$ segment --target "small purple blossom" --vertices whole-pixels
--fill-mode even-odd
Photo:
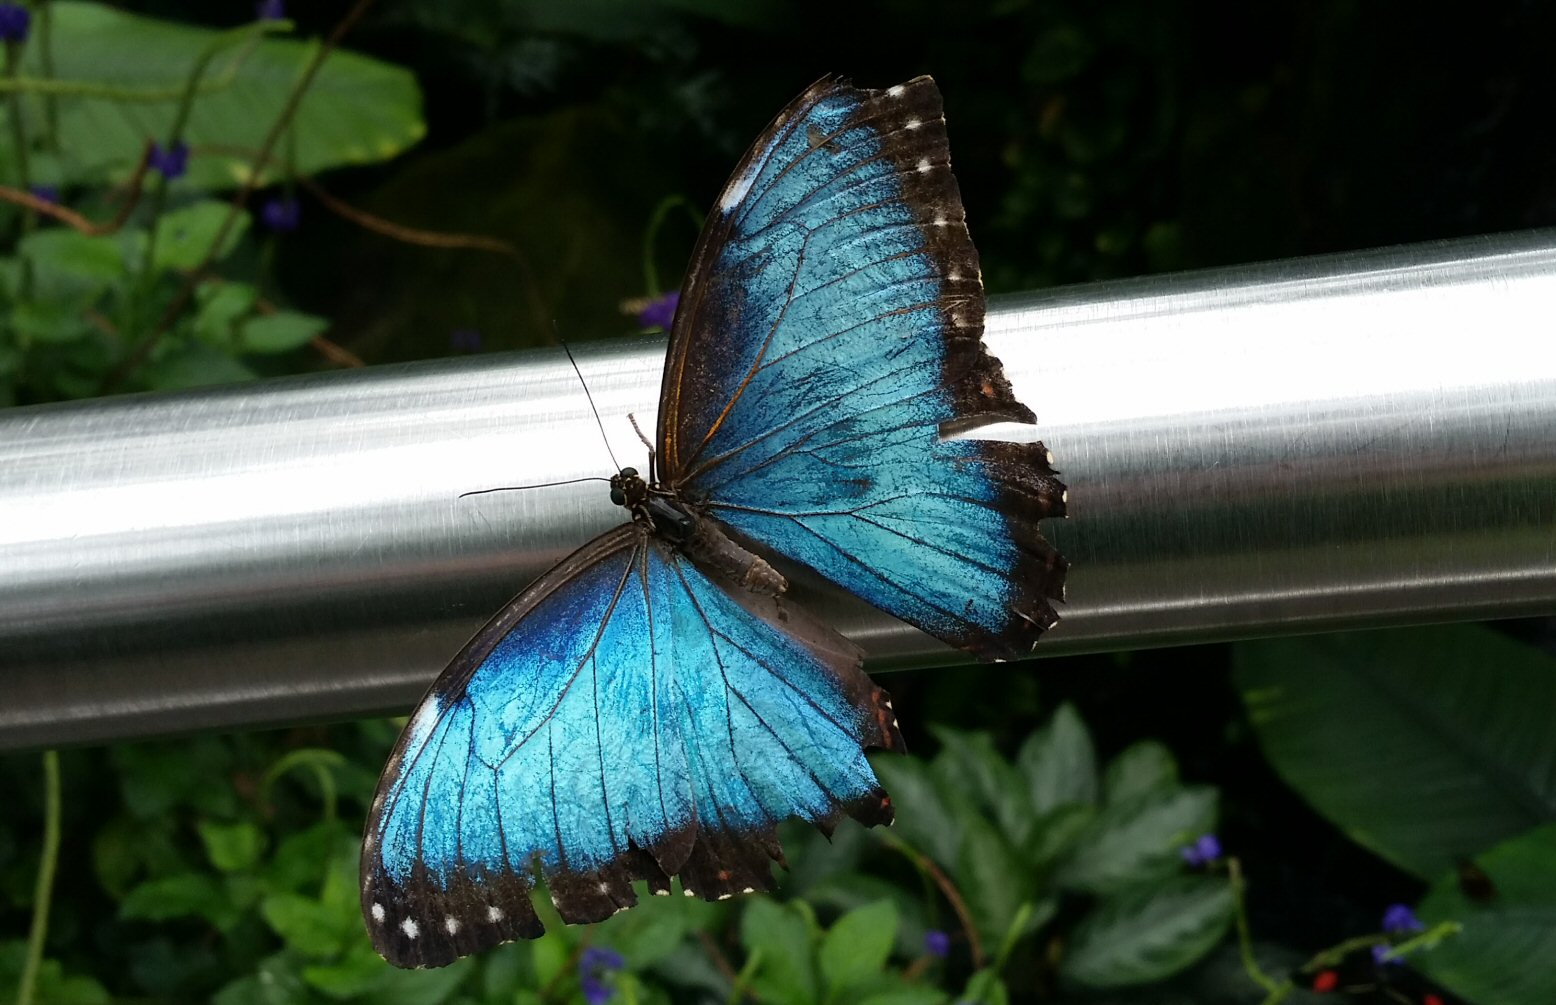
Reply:
[[[1221,858],[1223,851],[1219,838],[1214,833],[1206,833],[1191,843],[1180,848],[1180,855],[1187,864],[1195,868],[1201,868],[1207,866]]]
[[[579,959],[578,972],[583,996],[588,1005],[605,1005],[614,996],[614,989],[609,980],[610,975],[626,966],[621,954],[607,947],[591,946],[585,948]]]
[[[0,3],[0,41],[8,43],[20,43],[25,42],[29,34],[31,14],[27,7],[17,3]]]
[[[1410,907],[1402,904],[1394,904],[1385,909],[1382,919],[1382,929],[1386,934],[1396,935],[1425,930],[1425,925],[1416,917]]]
[[[261,0],[256,5],[256,16],[258,20],[281,20],[285,18],[284,0]]]
[[[166,149],[161,143],[154,144],[148,159],[149,167],[161,173],[167,180],[173,180],[183,175],[187,169],[189,150],[188,144],[180,141]]]
[[[944,958],[949,954],[951,937],[944,931],[932,929],[925,933],[924,940],[924,950],[928,955],[938,958]]]
[[[1371,947],[1371,953],[1375,965],[1382,966],[1398,965],[1403,963],[1403,958],[1392,955],[1392,947],[1381,944],[1376,944]]]
[[[680,296],[679,291],[672,291],[651,299],[638,313],[638,321],[643,328],[658,328],[668,330],[673,322]]]
[[[289,233],[297,230],[300,223],[300,205],[297,199],[287,196],[279,196],[268,199],[262,206],[260,212],[260,220],[265,227],[275,233]]]
[[[61,194],[59,186],[51,184],[35,184],[30,186],[29,191],[35,197],[47,203],[59,204]]]
[[[479,330],[472,328],[460,328],[452,330],[449,337],[450,347],[457,352],[472,353],[479,352],[481,348],[482,336]]]

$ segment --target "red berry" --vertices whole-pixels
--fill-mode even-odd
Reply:
[[[1339,983],[1339,974],[1333,970],[1323,970],[1314,977],[1312,988],[1315,992],[1326,993],[1335,990]]]
[[[1445,1005],[1444,1000],[1438,995],[1434,993],[1427,993],[1423,999],[1423,1005]]]

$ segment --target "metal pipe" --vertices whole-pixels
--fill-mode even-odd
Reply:
[[[1064,653],[1370,625],[1504,616],[1556,611],[1556,232],[1538,232],[1060,289],[995,302],[986,338],[1038,420],[1070,486],[1071,518],[1052,533],[1074,564],[1064,619],[1039,650]],[[535,573],[621,517],[599,483],[466,497],[469,490],[608,474],[614,469],[577,378],[559,351],[537,351],[0,412],[0,747],[39,746],[404,710],[472,631]],[[618,459],[631,464],[645,453],[625,416],[653,417],[664,344],[654,339],[580,346],[579,361]],[[875,667],[955,660],[940,644],[832,593],[809,600],[868,647]]]

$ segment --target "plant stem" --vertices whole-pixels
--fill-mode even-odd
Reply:
[[[967,938],[974,968],[981,970],[985,965],[986,958],[979,934],[962,897],[948,876],[929,858],[891,833],[885,832],[878,835],[886,844],[910,859],[920,871],[934,881],[956,914]]]
[[[57,865],[61,831],[61,801],[59,759],[57,751],[50,750],[43,753],[45,812],[43,847],[34,892],[33,913],[25,962],[16,995],[17,1005],[31,1005],[42,960],[51,902],[53,880]]]
[[[1246,973],[1252,981],[1271,996],[1267,1001],[1278,1001],[1285,996],[1281,983],[1265,973],[1259,965],[1254,953],[1245,900],[1246,883],[1242,874],[1240,861],[1234,856],[1226,860],[1229,882],[1234,901],[1234,915],[1241,959]],[[1280,998],[1273,997],[1279,992]]]
[[[45,79],[53,79],[55,74],[52,46],[52,2],[41,2],[39,7],[37,40],[39,48],[40,62]],[[50,150],[57,156],[60,151],[58,124],[58,110],[56,96],[44,95],[44,116],[46,141]]]

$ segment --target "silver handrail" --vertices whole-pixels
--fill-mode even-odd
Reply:
[[[996,301],[986,339],[1031,407],[1070,487],[1071,517],[1051,534],[1073,563],[1064,622],[1039,647],[1054,654],[1359,626],[1509,616],[1556,609],[1556,232],[1537,232],[1076,287]],[[534,574],[622,516],[599,483],[458,498],[473,489],[610,474],[610,461],[575,374],[559,351],[535,351],[0,412],[0,747],[16,748],[404,710],[475,628]],[[636,338],[576,349],[616,455],[629,465],[645,455],[625,416],[653,417],[664,343]],[[854,602],[800,585],[799,596],[868,647],[875,667],[956,661],[940,644]]]

